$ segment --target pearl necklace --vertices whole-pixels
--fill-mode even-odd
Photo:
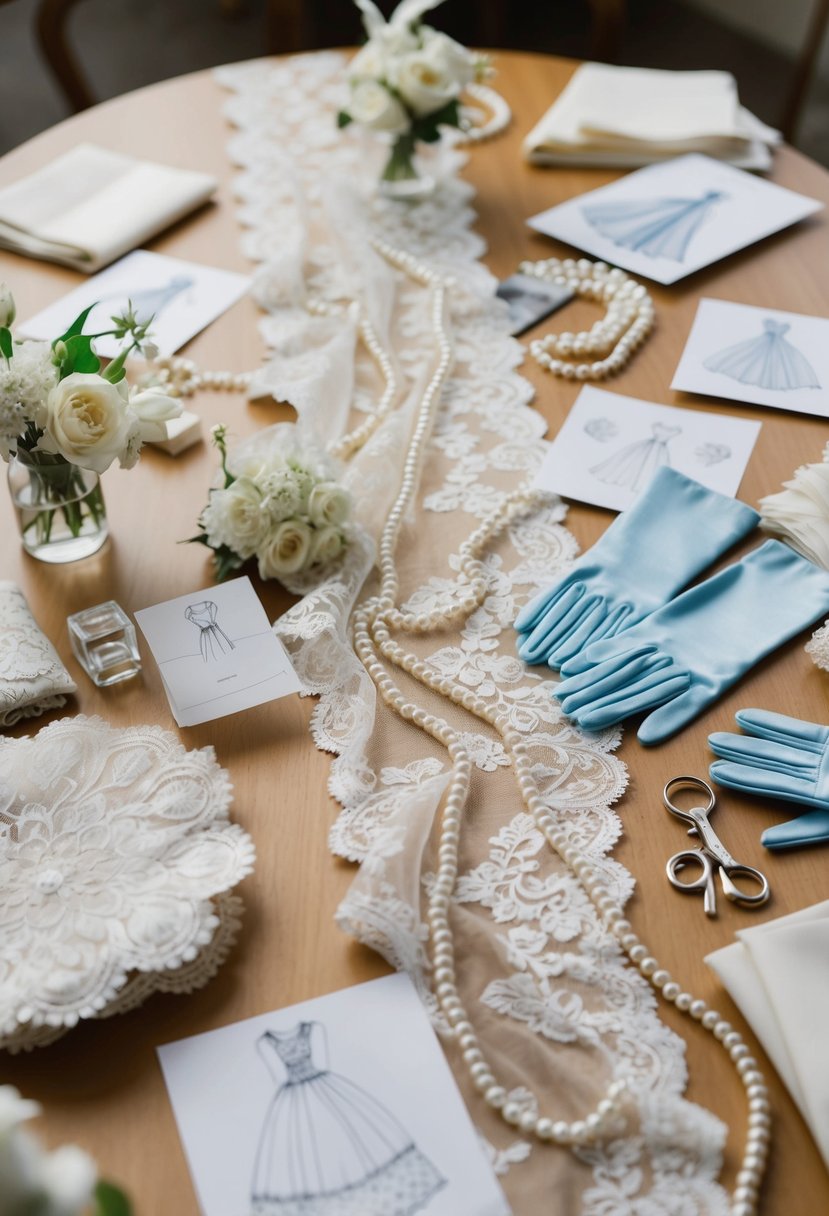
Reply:
[[[511,108],[505,98],[491,87],[474,81],[465,87],[465,93],[475,101],[481,103],[490,111],[490,117],[478,126],[465,113],[466,107],[461,108],[462,123],[459,135],[455,135],[453,142],[457,145],[477,143],[490,139],[507,128],[512,118]]]
[[[741,1036],[720,1014],[682,989],[640,940],[589,858],[577,849],[537,790],[527,744],[505,714],[394,641],[391,630],[420,635],[465,619],[485,601],[489,588],[481,556],[489,543],[519,515],[537,507],[545,495],[525,487],[512,494],[460,545],[458,595],[453,607],[420,613],[404,612],[396,604],[399,586],[395,555],[400,531],[415,494],[428,441],[454,354],[446,323],[447,281],[409,255],[379,240],[374,245],[388,261],[431,290],[431,316],[437,354],[436,365],[421,398],[404,465],[399,491],[384,527],[379,546],[380,592],[355,610],[353,621],[354,648],[384,702],[403,720],[411,722],[446,748],[452,762],[452,775],[443,806],[439,830],[437,875],[428,896],[427,918],[429,922],[436,998],[458,1044],[474,1085],[507,1122],[543,1141],[573,1146],[592,1142],[608,1132],[620,1113],[626,1085],[622,1079],[612,1082],[594,1110],[572,1123],[537,1114],[508,1101],[506,1088],[497,1082],[457,990],[454,936],[449,915],[457,874],[462,816],[469,790],[473,762],[458,733],[447,722],[406,699],[381,662],[379,654],[427,688],[468,710],[499,733],[509,754],[524,804],[556,855],[574,872],[604,923],[633,964],[662,996],[709,1031],[730,1056],[745,1087],[749,1110],[746,1146],[732,1199],[731,1216],[754,1216],[769,1147],[771,1122],[767,1087],[758,1065]]]
[[[647,337],[655,323],[655,311],[652,299],[646,289],[620,269],[610,267],[604,262],[591,263],[588,259],[550,259],[536,262],[524,261],[519,266],[520,273],[571,289],[577,296],[595,300],[607,306],[606,316],[584,333],[549,334],[530,343],[530,352],[540,365],[553,374],[580,381],[601,380],[620,371]],[[584,356],[593,356],[584,362],[575,361]]]

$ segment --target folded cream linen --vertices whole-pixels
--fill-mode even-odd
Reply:
[[[738,941],[709,955],[705,961],[713,969],[749,1023],[794,1099],[829,1169],[829,1048],[827,1044],[827,1015],[829,1011],[829,900],[798,912],[736,933]]]
[[[22,254],[57,262],[87,273],[96,271],[133,249],[206,202],[217,189],[217,181],[207,174],[144,161],[83,143],[36,172],[0,190],[0,245]]]
[[[735,80],[729,73],[718,71],[677,72],[588,63],[578,69],[553,105],[524,140],[525,157],[532,162],[546,164],[575,164],[635,167],[691,152],[701,152],[744,168],[767,169],[771,162],[769,147],[780,141],[780,133],[762,123],[740,105]]]
[[[5,581],[0,583],[0,729],[10,727],[22,719],[36,716],[65,704],[66,694],[76,692],[76,686],[51,643],[35,622],[23,592],[15,583]]]

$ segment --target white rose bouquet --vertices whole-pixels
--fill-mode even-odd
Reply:
[[[402,181],[417,177],[412,159],[417,141],[432,143],[440,140],[440,126],[461,126],[459,97],[466,85],[488,71],[486,58],[472,53],[450,37],[421,22],[423,14],[437,6],[440,0],[402,0],[387,23],[372,0],[355,0],[363,18],[368,41],[349,64],[350,100],[337,116],[340,128],[354,122],[392,137],[392,150],[382,176],[384,181]]]
[[[82,332],[93,306],[85,310],[59,338],[52,342],[17,341],[10,330],[15,318],[14,300],[6,285],[0,285],[0,454],[6,462],[14,458],[27,467],[38,488],[38,509],[27,512],[26,531],[33,529],[43,542],[48,541],[59,510],[73,535],[78,536],[88,515],[98,522],[105,510],[98,481],[90,491],[81,470],[101,475],[116,459],[126,469],[136,464],[143,442],[166,437],[165,421],[181,414],[180,404],[157,389],[129,389],[124,366],[130,351],[139,350],[150,356],[156,353],[148,337],[149,320],[139,322],[130,306],[123,315],[111,317],[112,328],[92,335]],[[93,348],[94,339],[110,335],[125,343],[119,355],[104,369]]]
[[[213,549],[216,577],[220,581],[255,557],[261,579],[277,579],[288,584],[310,571],[325,572],[341,557],[351,538],[352,497],[337,481],[337,469],[333,461],[314,444],[300,438],[294,425],[286,423],[267,428],[240,445],[232,455],[228,455],[226,428],[216,425],[212,433],[221,458],[221,483],[210,491],[209,500],[199,519],[200,532],[191,540]]]
[[[95,1161],[79,1148],[67,1144],[48,1153],[25,1128],[24,1123],[41,1112],[39,1105],[23,1098],[12,1085],[0,1085],[0,1216],[129,1216],[131,1205],[121,1190],[109,1183],[98,1180]]]

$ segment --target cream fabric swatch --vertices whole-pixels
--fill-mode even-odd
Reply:
[[[12,726],[22,719],[36,716],[65,704],[66,694],[76,692],[76,686],[51,643],[35,622],[23,592],[13,582],[0,582],[0,730]]]
[[[532,162],[552,164],[598,164],[623,167],[643,165],[691,152],[705,153],[744,168],[767,169],[771,162],[769,147],[780,141],[780,134],[759,121],[740,105],[735,78],[729,73],[717,71],[694,71],[678,72],[587,63],[579,68],[552,106],[524,140],[525,157]]]
[[[206,202],[217,188],[217,181],[207,174],[146,162],[92,145],[82,144],[37,171],[0,191],[0,245],[25,255],[56,262],[84,272],[96,271],[138,246]]]
[[[800,1110],[829,1169],[829,1050],[826,1045],[827,1015],[829,1008],[829,900],[798,912],[737,933],[738,941],[708,956],[705,961],[714,970],[756,1034]]]

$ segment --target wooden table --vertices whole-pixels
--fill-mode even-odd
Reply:
[[[327,757],[316,751],[306,730],[313,702],[289,699],[186,732],[188,746],[214,744],[236,787],[234,815],[258,841],[258,870],[240,888],[247,909],[242,940],[226,966],[205,990],[187,998],[157,997],[131,1015],[79,1028],[54,1046],[25,1057],[3,1058],[0,1080],[12,1082],[47,1107],[39,1126],[50,1143],[72,1140],[92,1151],[107,1173],[130,1190],[140,1214],[188,1216],[197,1207],[154,1051],[156,1045],[377,976],[386,970],[380,958],[341,935],[331,919],[353,871],[329,855],[325,839],[335,809],[326,793]],[[735,709],[754,704],[829,723],[829,678],[810,663],[800,638],[776,655],[707,714],[668,745],[645,752],[630,731],[620,752],[630,765],[632,784],[619,809],[627,831],[615,854],[639,880],[629,911],[635,927],[679,980],[744,1029],[741,1018],[701,960],[707,952],[732,940],[735,929],[806,906],[829,894],[829,850],[770,856],[759,845],[760,830],[787,814],[784,809],[730,796],[721,823],[735,855],[768,870],[775,896],[766,909],[752,913],[728,907],[717,921],[666,888],[665,858],[682,845],[682,834],[661,807],[661,786],[675,773],[705,773],[710,759],[704,740],[711,729],[732,729]],[[3,575],[21,583],[41,624],[79,678],[77,708],[123,726],[135,721],[172,724],[156,667],[148,661],[142,680],[99,693],[71,661],[64,619],[70,611],[113,597],[130,611],[210,584],[204,550],[171,543],[190,534],[214,469],[214,454],[203,445],[176,459],[148,449],[135,471],[109,471],[104,481],[113,539],[104,552],[74,567],[48,567],[22,556],[7,494],[0,494]],[[70,119],[19,148],[0,161],[0,183],[6,184],[83,140],[215,174],[222,183],[217,204],[171,230],[150,247],[231,270],[246,270],[231,192],[222,92],[209,73],[199,73],[130,94]],[[821,215],[670,288],[653,287],[659,329],[611,388],[654,401],[687,405],[695,399],[668,389],[700,296],[706,295],[811,314],[829,315],[829,228]],[[498,83],[516,115],[508,134],[472,149],[467,174],[476,187],[480,230],[489,242],[488,264],[499,277],[513,271],[520,258],[549,256],[562,249],[524,226],[525,216],[612,179],[610,171],[530,169],[520,158],[520,140],[564,84],[575,65],[538,55],[500,55]],[[771,1216],[829,1211],[829,1178],[796,1109],[769,1066],[777,1130],[762,1212]],[[763,427],[740,493],[752,505],[806,461],[818,459],[828,436],[825,423],[807,417],[699,399],[698,405],[761,420]],[[665,1020],[687,1038],[691,1097],[709,1106],[732,1127],[724,1181],[731,1182],[745,1127],[745,1104],[733,1070],[705,1032],[663,1005]],[[246,298],[192,342],[186,352],[205,367],[243,371],[257,365],[262,354],[255,305]],[[77,284],[77,274],[0,253],[0,274],[13,288],[23,319]],[[277,407],[205,394],[194,403],[208,424],[223,419],[240,435],[285,416]],[[786,147],[776,155],[774,180],[829,203],[829,173]],[[556,431],[575,398],[578,387],[543,374],[530,362],[524,370],[537,387],[536,405]],[[574,504],[567,522],[585,547],[608,525],[608,513]],[[277,586],[257,585],[272,620],[290,601]],[[581,302],[568,308],[566,328],[577,329],[595,319],[595,310]]]

